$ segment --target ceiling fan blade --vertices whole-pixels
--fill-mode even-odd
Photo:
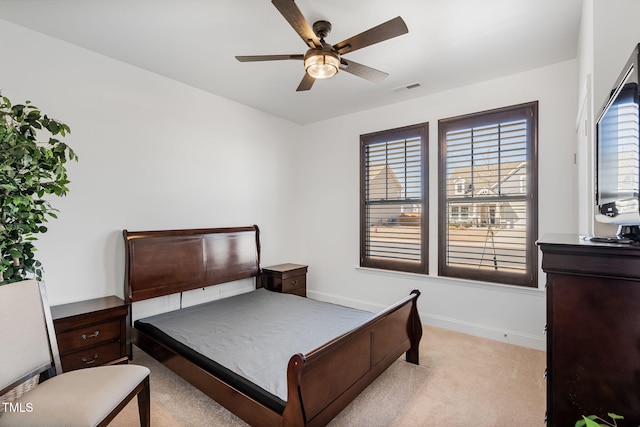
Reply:
[[[310,26],[293,0],[272,0],[272,3],[289,23],[307,45],[311,48],[321,48],[322,46],[320,42],[317,38],[311,26]]]
[[[363,78],[374,83],[379,83],[385,79],[389,74],[378,70],[358,63],[353,61],[341,58],[341,65],[340,69],[362,78]]]
[[[262,61],[285,60],[303,60],[305,55],[299,54],[292,54],[290,55],[265,55],[243,56],[234,56],[240,62],[249,62]]]
[[[399,16],[379,25],[352,37],[336,44],[333,46],[337,53],[341,55],[377,43],[402,35],[408,33],[408,29],[403,19]]]
[[[304,76],[299,85],[296,91],[306,91],[311,89],[315,81],[315,79],[305,72]]]

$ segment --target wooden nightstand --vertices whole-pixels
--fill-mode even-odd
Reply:
[[[114,296],[110,296],[51,307],[52,316],[58,344],[62,367],[64,372],[87,367],[128,362],[126,339],[126,329],[129,306],[122,300]]]
[[[287,263],[263,268],[262,271],[262,283],[265,288],[272,291],[297,295],[306,297],[306,280],[307,266],[297,264]]]

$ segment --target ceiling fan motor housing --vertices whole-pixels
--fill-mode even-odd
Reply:
[[[312,28],[316,36],[323,41],[322,39],[326,38],[330,33],[332,28],[331,23],[327,21],[322,20],[314,22]]]

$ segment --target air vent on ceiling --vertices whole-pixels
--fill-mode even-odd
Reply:
[[[401,91],[413,89],[421,87],[421,83],[420,82],[416,82],[410,84],[394,88],[394,89],[391,90],[394,92],[399,92]]]

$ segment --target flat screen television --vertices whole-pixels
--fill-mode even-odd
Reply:
[[[640,140],[639,89],[640,43],[635,48],[616,81],[609,97],[596,120],[596,220],[602,223],[618,225],[618,233],[614,236],[597,237],[591,240],[618,241],[624,243],[640,242]]]

